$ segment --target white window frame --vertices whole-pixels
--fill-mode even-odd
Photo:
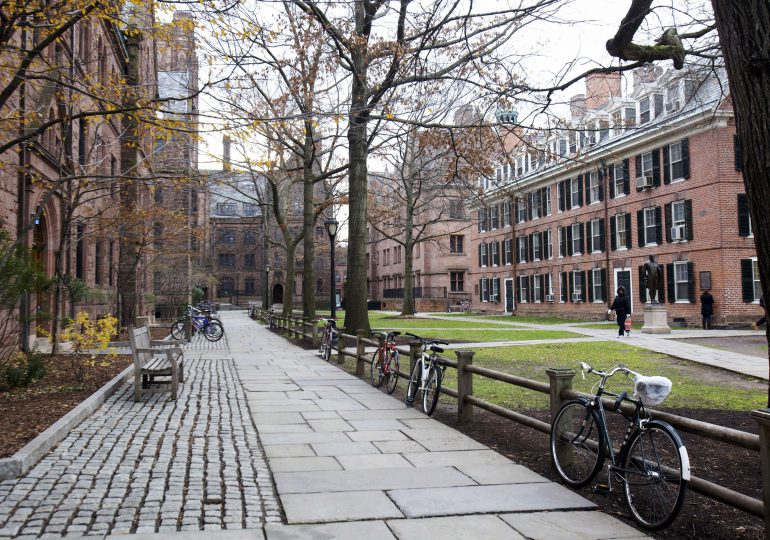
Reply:
[[[553,259],[552,238],[552,233],[551,229],[547,229],[545,233],[546,240],[544,246],[544,259],[548,260]]]
[[[653,152],[648,152],[641,155],[641,162],[642,176],[648,175],[652,176],[653,172]]]
[[[489,280],[491,283],[491,287],[490,302],[499,302],[499,285],[498,280],[494,278],[490,278]]]
[[[624,169],[623,163],[621,162],[613,165],[614,169],[614,175],[613,177],[615,198],[622,197],[626,196],[624,189],[624,181],[623,177]]]
[[[495,260],[499,260],[498,246],[498,242],[492,242],[488,245],[490,245],[490,266],[496,267],[499,266]]]
[[[758,265],[758,261],[757,257],[751,257],[752,263],[752,269],[753,291],[754,298],[753,303],[759,304],[759,299],[762,293],[761,283],[760,278]]]
[[[557,227],[558,247],[558,253],[557,258],[563,258],[566,252],[566,247],[562,241],[563,237],[562,233],[563,227]]]
[[[675,301],[678,303],[689,303],[689,284],[688,265],[688,261],[678,261],[673,263],[674,265],[674,287]],[[679,287],[683,285],[686,291],[684,298],[680,297]],[[684,280],[680,279],[680,270],[683,269],[684,276]]]
[[[644,231],[645,247],[650,246],[655,246],[659,244],[656,242],[650,242],[648,238],[648,231],[650,228],[657,229],[657,224],[655,221],[655,207],[649,207],[643,209],[644,223]]]
[[[652,119],[652,108],[650,96],[646,96],[639,100],[639,125],[644,124],[650,122]],[[647,116],[646,121],[644,118],[645,112]]]
[[[526,203],[522,197],[516,202],[516,215],[517,223],[524,223],[526,220]]]
[[[669,170],[670,178],[672,183],[684,180],[684,171],[682,155],[682,143],[680,140],[679,142],[669,145]],[[675,174],[675,164],[681,164],[681,174]],[[674,154],[675,148],[678,153],[678,158],[674,161]]]
[[[591,231],[591,248],[590,253],[596,253],[600,252],[599,246],[601,238],[600,223],[599,219],[594,219],[589,222]]]
[[[527,237],[526,236],[519,237],[519,249],[517,255],[516,253],[517,258],[517,262],[522,263],[526,262],[527,248],[524,241],[521,241]]]
[[[483,303],[489,303],[489,278],[482,278],[481,280],[480,301]]]
[[[520,303],[528,303],[527,297],[528,297],[527,291],[528,293],[529,276],[518,276],[519,281]]]
[[[570,209],[574,209],[580,207],[580,198],[579,183],[578,179],[574,178],[570,180]],[[576,197],[578,199],[576,204],[575,201]]]
[[[572,227],[572,244],[573,242],[572,250],[572,256],[578,256],[583,254],[581,250],[576,250],[576,241],[578,249],[584,240],[580,237],[580,223],[576,223],[569,226]]]
[[[540,193],[538,189],[530,194],[532,202],[531,207],[531,216],[532,220],[540,218]]]
[[[572,270],[573,278],[573,290],[569,292],[574,295],[575,294],[579,294],[580,299],[576,302],[585,302],[584,285],[581,278],[582,276],[581,271],[577,270]],[[581,283],[577,284],[580,279]]]
[[[508,201],[504,201],[503,206],[503,227],[507,227],[511,225],[511,203],[509,199]]]
[[[551,191],[550,187],[544,189],[545,203],[545,216],[550,216],[552,212],[551,207]]]
[[[615,241],[616,247],[616,251],[627,250],[626,243],[627,245],[627,236],[630,232],[625,229],[626,223],[626,217],[627,213],[621,213],[614,216],[615,222],[616,236]]]
[[[488,247],[487,243],[482,243],[481,246],[481,267],[485,267],[489,266],[488,261],[489,263],[488,254]]]
[[[685,201],[673,201],[671,207],[671,218],[672,228],[680,227],[686,231],[686,218]],[[680,214],[680,218],[677,220],[677,210]],[[684,241],[687,239],[683,238],[676,241]]]
[[[599,175],[598,171],[593,171],[589,173],[589,204],[600,203],[599,196]]]
[[[540,281],[537,275],[535,275],[533,281],[533,292],[532,290],[533,303],[541,303],[540,298]]]
[[[601,268],[595,268],[591,270],[591,275],[593,294],[593,303],[602,303],[605,301],[601,298],[602,294]],[[597,286],[598,288],[598,295],[597,292]]]
[[[532,246],[533,261],[539,261],[544,259],[543,254],[541,238],[540,234],[535,234],[531,236]]]

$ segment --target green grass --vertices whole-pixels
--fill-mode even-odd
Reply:
[[[588,393],[597,379],[589,374],[583,382],[579,370],[579,362],[584,361],[599,369],[608,369],[619,363],[647,375],[659,375],[669,377],[673,383],[673,391],[661,407],[670,408],[707,408],[737,410],[747,410],[764,407],[767,397],[766,388],[762,383],[750,384],[753,379],[733,374],[726,375],[718,370],[713,370],[717,377],[703,377],[703,371],[713,369],[683,361],[674,360],[667,356],[621,343],[573,342],[478,349],[473,360],[474,364],[534,380],[549,382],[545,371],[548,367],[576,369],[577,375],[573,381],[574,388]],[[544,410],[548,408],[548,396],[512,385],[474,375],[474,395],[493,403],[517,410]],[[611,390],[632,390],[632,385],[625,377],[616,376],[607,388]],[[456,371],[450,368],[446,372],[445,383],[447,387],[456,388]],[[741,382],[728,388],[724,379]]]
[[[517,316],[507,315],[477,315],[452,313],[454,314],[442,314],[441,317],[458,317],[462,316],[466,317],[470,317],[474,319],[504,321],[515,323],[538,324],[550,325],[557,324],[563,324],[589,322],[585,320],[565,318],[552,316],[515,315]]]
[[[521,340],[552,340],[570,338],[581,338],[586,336],[566,331],[532,330],[520,330],[503,328],[499,329],[460,329],[454,330],[422,328],[411,328],[410,332],[420,335],[421,337],[472,342],[518,341]]]

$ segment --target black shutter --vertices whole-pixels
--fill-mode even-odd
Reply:
[[[527,256],[530,252],[529,239],[530,238],[526,235],[522,237],[524,256],[524,262],[531,262],[531,255],[529,259]]]
[[[569,294],[568,287],[567,272],[560,272],[560,296],[561,300],[565,302],[568,301]]]
[[[541,274],[537,276],[540,282],[540,292],[539,301],[541,302],[545,302],[545,274]]]
[[[522,300],[521,296],[520,279],[521,278],[516,278],[515,281],[515,290],[516,300],[517,304],[520,304]]]
[[[663,148],[663,160],[664,184],[670,184],[671,180],[670,167],[670,145],[664,145]]]
[[[483,214],[482,210],[478,210],[478,232],[483,232]]]
[[[527,239],[528,249],[528,259],[530,262],[534,260],[534,246],[533,237],[534,233],[528,235]]]
[[[635,176],[637,180],[637,184],[636,191],[642,191],[642,188],[640,186],[640,180],[639,180],[642,176],[642,156],[638,154],[635,158]]]
[[[526,195],[526,219],[531,221],[532,217],[532,209],[533,195],[534,194],[530,193]]]
[[[569,277],[568,298],[569,302],[573,302],[573,296],[575,288],[574,285],[574,272],[569,272]]]
[[[626,230],[627,231],[626,238],[626,248],[631,250],[632,246],[632,234],[631,230],[632,223],[631,214],[630,212],[625,214]]]
[[[479,279],[479,298],[483,303],[483,279]]]
[[[683,167],[683,177],[686,179],[690,178],[690,170],[689,147],[689,138],[684,138],[681,142],[681,155]]]
[[[638,247],[643,247],[646,243],[645,238],[645,234],[644,211],[640,209],[637,213],[638,242]]]
[[[695,285],[694,266],[694,262],[687,262],[688,282],[688,298],[691,303],[695,303]]]
[[[515,252],[514,257],[515,257],[517,261],[519,261],[520,245],[521,240],[518,236],[515,241]]]
[[[754,290],[753,267],[753,263],[752,259],[741,259],[741,271],[742,293],[743,302],[749,303],[754,301]]]
[[[605,221],[602,217],[598,222],[599,230],[599,250],[602,252],[606,252]]]
[[[674,303],[676,299],[675,294],[675,287],[674,264],[672,263],[666,265],[667,290],[668,294],[668,303]]]
[[[611,228],[610,232],[611,234],[611,250],[614,251],[618,249],[616,237],[617,233],[616,221],[617,217],[613,217],[610,224]]]
[[[602,298],[600,299],[604,302],[607,302],[607,269],[603,268],[601,271],[601,292]]]
[[[665,232],[666,242],[671,243],[672,241],[671,229],[672,225],[672,204],[667,202],[664,206],[665,224]]]
[[[663,244],[662,229],[662,217],[661,215],[662,211],[661,207],[657,206],[659,207],[655,207],[655,212],[656,234],[656,244]]]
[[[692,213],[692,200],[685,200],[685,231],[686,239],[689,241],[693,240],[694,234],[693,222]]]
[[[577,182],[578,188],[578,207],[582,206],[583,202],[583,175],[579,175],[576,180],[574,177],[571,182]]]
[[[629,164],[629,160],[627,157],[623,162],[624,192],[627,196],[630,192],[630,181]]]
[[[666,297],[665,293],[666,287],[664,283],[664,279],[661,279],[660,281],[659,279],[658,296],[657,298],[660,303],[665,303],[665,297]]]
[[[501,244],[498,240],[496,243],[496,253],[497,251],[496,258],[496,262],[500,267],[501,263]]]
[[[557,183],[557,189],[558,211],[565,211],[565,182],[564,181]]]
[[[745,193],[737,194],[738,208],[738,216],[739,236],[744,237],[749,236],[750,228],[750,215],[747,196]]]
[[[739,137],[736,133],[733,138],[734,146],[734,166],[736,171],[743,171],[742,145]]]
[[[573,254],[572,231],[572,226],[567,224],[565,228],[566,230],[566,251],[567,255],[572,256]]]
[[[585,224],[580,222],[579,227],[580,234],[579,239],[579,249],[581,254],[585,254],[586,252],[585,229]]]
[[[594,274],[592,270],[587,273],[590,277],[591,283],[587,284],[585,284],[585,288],[587,289],[587,294],[588,302],[591,303],[594,301],[593,290],[593,278]]]
[[[604,171],[601,167],[598,171],[598,180],[599,184],[598,189],[598,200],[603,202],[604,198]]]
[[[581,301],[585,301],[586,297],[586,289],[588,285],[586,279],[586,271],[582,271],[580,272],[581,278],[581,284],[582,286],[580,299]]]
[[[530,275],[528,278],[529,284],[527,292],[528,296],[528,302],[534,302],[534,275]]]
[[[608,182],[609,198],[615,198],[616,195],[615,190],[615,172],[616,168],[613,164],[609,169]]]
[[[569,254],[569,250],[567,240],[567,230],[568,226],[560,228],[560,249],[559,256],[565,256]]]
[[[482,257],[482,243],[480,243],[478,247],[479,267],[483,266]]]
[[[639,298],[642,303],[645,303],[647,300],[646,294],[646,290],[644,274],[644,266],[642,265],[638,267],[639,281]]]
[[[660,186],[661,181],[660,174],[660,150],[655,148],[652,152],[653,170],[652,169],[653,177],[653,186]]]

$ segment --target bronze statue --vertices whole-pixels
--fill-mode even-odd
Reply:
[[[663,277],[662,266],[656,262],[653,255],[650,255],[648,260],[643,267],[645,283],[650,299],[650,303],[655,304],[659,303],[657,299],[659,288],[659,284],[662,283]]]

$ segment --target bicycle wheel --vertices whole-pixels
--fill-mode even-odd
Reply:
[[[397,385],[399,377],[398,373],[400,368],[399,353],[398,351],[392,351],[390,354],[390,358],[386,372],[387,382],[386,387],[388,394],[392,394],[394,391]]]
[[[171,329],[171,336],[176,340],[180,340],[185,338],[185,320],[179,320],[172,324]]]
[[[384,369],[382,357],[384,353],[383,349],[379,349],[373,353],[372,360],[370,367],[370,376],[371,384],[375,387],[380,387],[385,379],[385,374],[383,370]]]
[[[203,333],[205,338],[210,341],[213,342],[219,341],[222,338],[224,331],[222,324],[215,320],[211,320],[203,329]]]
[[[421,360],[410,366],[410,375],[406,393],[405,404],[409,407],[413,406],[415,400],[420,386],[419,381],[420,383],[422,368],[422,362]]]
[[[324,336],[323,347],[323,352],[322,356],[325,361],[329,362],[331,359],[332,346],[331,341],[331,333],[327,332]]]
[[[671,524],[681,509],[685,497],[689,475],[689,458],[677,433],[669,425],[648,423],[643,430],[638,430],[631,438],[623,464],[625,480],[624,485],[624,492],[627,503],[635,520],[644,527],[650,530],[659,530]]]
[[[596,475],[604,464],[606,445],[606,435],[602,428],[595,411],[591,409],[583,402],[575,400],[564,404],[557,414],[552,426],[550,438],[550,447],[552,460],[559,475],[565,483],[574,487],[581,487],[589,483]]]
[[[423,411],[429,416],[431,416],[435,409],[439,399],[442,379],[442,370],[435,365],[431,365],[425,384],[425,388],[423,392]]]

